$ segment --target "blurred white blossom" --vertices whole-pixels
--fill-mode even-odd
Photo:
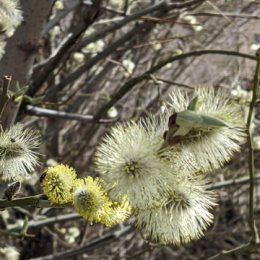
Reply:
[[[118,116],[118,111],[115,106],[112,106],[107,112],[109,118],[114,118]]]
[[[104,41],[100,39],[101,40],[99,40],[95,42],[90,43],[83,48],[82,51],[85,53],[91,53],[95,54],[100,52],[104,49],[105,45],[105,42]]]
[[[186,11],[185,13],[184,11],[180,16],[181,19],[187,22],[192,26],[193,30],[198,32],[202,30],[203,30],[203,26],[199,23],[196,17],[191,15],[187,15]]]
[[[131,75],[133,72],[135,68],[135,63],[128,59],[126,59],[122,61],[122,64],[124,68],[124,75],[127,76]]]
[[[249,91],[242,89],[239,85],[231,91],[231,95],[235,98],[236,98],[242,101],[243,102],[250,102],[252,98],[252,92],[251,90]]]
[[[9,246],[5,246],[7,247],[0,248],[0,259],[3,260],[18,260],[20,255],[20,254],[15,247]]]
[[[73,53],[72,57],[73,61],[77,64],[81,64],[83,63],[85,59],[85,55],[83,53],[79,52],[74,52],[76,53]]]

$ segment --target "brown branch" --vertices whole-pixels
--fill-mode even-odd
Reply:
[[[259,78],[258,80],[260,69],[260,48],[256,54],[256,58],[257,62],[256,67],[254,78],[253,90],[253,94],[249,109],[247,121],[248,144],[249,148],[249,155],[248,159],[249,169],[249,181],[250,185],[249,196],[249,225],[251,230],[251,234],[252,238],[250,242],[230,250],[225,250],[210,258],[207,260],[215,260],[226,259],[231,256],[238,255],[242,253],[249,252],[255,249],[260,247],[260,244],[258,232],[254,216],[255,196],[255,184],[254,161],[254,151],[252,145],[252,135],[250,129],[255,104],[257,100],[258,94],[258,86]]]
[[[13,77],[9,76],[5,75],[3,78],[3,85],[2,92],[0,98],[0,124],[1,122],[2,115],[7,103],[8,99],[9,99],[8,92],[12,78]]]
[[[46,94],[46,99],[48,99],[53,96],[53,95],[66,86],[76,80],[85,72],[98,62],[103,59],[110,55],[113,52],[120,46],[132,39],[133,35],[134,35],[138,32],[144,29],[144,25],[143,24],[139,24],[139,25],[135,27],[127,33],[123,35],[120,39],[111,44],[105,49],[101,52],[92,58],[88,60],[85,64],[80,67],[73,72],[61,82],[58,84],[52,87],[50,91]]]
[[[208,260],[215,260],[230,259],[230,257],[242,254],[243,253],[249,252],[257,248],[259,248],[260,244],[260,243],[253,244],[249,243],[247,243],[233,249],[229,250],[224,250],[221,252],[209,258]]]
[[[19,206],[17,207],[30,206],[37,206],[41,207],[42,206],[41,202],[41,198],[45,195],[41,194],[36,195],[27,197],[19,198],[11,200],[3,199],[0,200],[0,208],[14,207]],[[49,205],[50,207],[50,204]]]
[[[46,219],[34,220],[30,220],[28,223],[28,229],[33,228],[39,228],[44,226],[51,225],[55,223],[60,223],[77,219],[82,218],[78,213],[67,213],[69,214],[60,215],[52,217],[46,217]],[[7,232],[19,232],[21,229],[21,227],[15,227],[11,228],[8,228]]]
[[[41,64],[35,67],[32,78],[35,79],[33,83],[28,92],[31,97],[35,92],[47,79],[56,67],[60,64],[61,60],[64,62],[69,56],[71,52],[70,50],[75,44],[75,43],[86,29],[95,19],[99,9],[100,0],[95,0],[91,7],[84,5],[79,6],[80,14],[79,13],[80,18],[77,23],[74,24],[71,29],[68,36],[55,51],[47,60],[42,62],[42,67]]]
[[[77,29],[77,31],[72,33],[71,37],[68,37],[67,41],[63,41],[62,46],[57,48],[57,50],[53,55],[45,61],[41,63],[44,64],[43,72],[39,73],[39,67],[42,67],[41,64],[37,65],[34,73],[33,77],[35,81],[28,92],[28,94],[32,96],[40,85],[44,84],[43,83],[57,66],[62,62],[64,63],[68,58],[72,51],[77,51],[79,50],[88,44],[96,41],[102,38],[107,34],[116,30],[133,21],[139,19],[141,16],[158,11],[156,12],[162,12],[171,10],[176,9],[180,9],[194,6],[195,5],[203,2],[206,0],[193,0],[182,3],[172,3],[168,4],[164,2],[158,4],[148,8],[140,11],[132,15],[126,17],[110,26],[106,27],[102,30],[97,31],[84,39],[80,43],[75,46],[72,46],[75,42],[78,37],[82,32],[82,28]],[[68,81],[74,80],[78,77],[71,76]],[[86,70],[82,68],[76,75],[80,74]]]
[[[253,94],[249,109],[249,111],[247,121],[247,131],[248,137],[249,155],[248,159],[249,169],[250,183],[249,202],[249,223],[251,230],[252,238],[252,242],[255,243],[259,242],[259,237],[254,217],[255,199],[255,192],[254,173],[255,169],[254,164],[254,153],[252,141],[251,124],[252,121],[254,108],[258,97],[258,93],[259,93],[258,87],[260,68],[260,47],[256,53],[257,61],[254,78],[253,89]]]
[[[208,11],[204,12],[201,12],[189,13],[186,15],[197,16],[213,16],[222,17],[224,16],[233,18],[250,19],[260,19],[260,16],[258,15],[243,14],[237,13],[221,12],[221,14],[219,13]]]
[[[70,5],[65,9],[57,13],[55,17],[48,22],[45,26],[43,30],[42,35],[45,36],[49,31],[51,29],[56,25],[65,17],[77,7],[80,5],[80,1],[78,0],[76,1],[71,1]]]
[[[131,226],[126,226],[117,231],[111,232],[111,231],[106,234],[100,238],[100,236],[97,237],[87,244],[64,252],[49,255],[41,257],[34,258],[28,259],[31,260],[60,260],[64,259],[71,258],[74,256],[82,254],[105,245],[109,243],[114,240],[118,240],[119,238],[128,234],[133,231],[133,227]]]
[[[27,105],[26,107],[26,111],[31,115],[33,115],[47,117],[59,119],[70,120],[75,120],[84,122],[95,123],[107,124],[116,122],[118,120],[116,119],[102,119],[102,118],[97,120],[93,115],[84,115],[62,111],[38,107],[37,106]]]
[[[168,3],[164,2],[164,1],[156,5],[152,6],[140,11],[126,17],[101,30],[97,31],[84,39],[83,39],[81,43],[79,43],[75,49],[75,51],[77,51],[82,48],[86,45],[88,44],[96,41],[103,38],[105,35],[123,27],[125,25],[133,21],[137,20],[143,16],[156,12],[162,12],[177,9],[187,8],[192,6],[196,4],[204,2],[206,0],[192,0],[194,1],[189,1],[182,3]]]
[[[207,189],[211,190],[224,188],[236,185],[246,184],[249,183],[250,178],[248,177],[250,176],[245,176],[240,178],[228,180],[214,183],[207,185]],[[260,179],[260,174],[258,174],[254,176],[254,179],[255,181]]]
[[[134,86],[143,81],[143,80],[150,79],[150,74],[154,73],[169,63],[181,60],[187,58],[195,56],[207,55],[211,54],[212,55],[225,55],[238,57],[245,58],[253,60],[257,60],[255,56],[247,54],[234,51],[222,50],[198,50],[200,51],[195,51],[189,52],[171,57],[168,58],[150,69],[140,76],[133,78],[128,81],[112,96],[110,101],[106,104],[97,112],[96,117],[99,118],[103,116],[114,104],[130,91],[134,88]]]

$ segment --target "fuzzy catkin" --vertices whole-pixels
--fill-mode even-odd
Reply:
[[[1,0],[0,3],[0,61],[4,53],[5,41],[7,38],[11,37],[16,29],[21,23],[23,19],[22,15],[22,11],[20,9],[19,2],[16,0]]]
[[[30,129],[24,129],[23,124],[16,124],[9,129],[0,133],[0,175],[3,179],[8,180],[18,180],[20,181],[26,178],[34,169],[39,163],[38,153],[35,151],[39,148],[40,142],[40,136],[38,132]]]

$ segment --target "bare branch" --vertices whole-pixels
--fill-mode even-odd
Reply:
[[[133,87],[144,80],[149,79],[151,74],[155,73],[157,71],[169,63],[181,60],[187,58],[195,56],[207,55],[211,54],[216,55],[225,55],[237,57],[246,58],[252,60],[257,60],[255,56],[246,54],[234,51],[222,50],[201,50],[197,51],[194,51],[170,57],[161,62],[146,72],[142,75],[131,79],[127,82],[112,96],[110,101],[105,104],[97,113],[96,117],[99,118],[103,116],[114,104],[126,94],[133,89]]]
[[[187,13],[187,15],[198,16],[213,16],[222,17],[224,16],[232,18],[249,19],[260,19],[260,17],[259,15],[247,14],[235,13],[225,12],[221,12],[221,14],[216,12],[206,11],[208,12],[195,12]]]
[[[0,98],[0,124],[1,122],[1,118],[4,110],[6,106],[7,102],[9,98],[8,96],[8,92],[10,85],[12,77],[10,76],[5,75],[3,78],[3,85],[2,92]]]
[[[116,122],[118,120],[116,119],[98,119],[98,120],[92,115],[81,115],[76,113],[72,113],[63,111],[61,111],[50,109],[38,107],[37,106],[27,105],[26,108],[26,110],[29,114],[39,116],[54,118],[58,119],[71,120],[75,120],[84,122],[95,123],[103,123],[107,124]]]
[[[133,231],[133,226],[128,225],[124,227],[117,231],[111,232],[111,231],[107,234],[100,238],[100,236],[99,236],[94,239],[89,243],[83,246],[62,252],[61,253],[53,254],[47,256],[34,258],[28,259],[31,260],[59,260],[71,257],[85,253],[90,251],[96,248],[98,248],[107,244],[114,240],[116,240],[123,236],[127,235],[128,234]]]
[[[253,94],[249,109],[249,111],[247,121],[247,131],[248,137],[249,155],[248,159],[249,169],[250,183],[249,202],[249,224],[251,229],[252,241],[254,243],[258,243],[259,241],[259,237],[254,217],[255,197],[254,168],[254,153],[252,141],[252,134],[250,129],[253,113],[254,107],[256,103],[258,96],[259,91],[258,90],[258,86],[259,78],[258,80],[260,69],[260,50],[259,48],[256,54],[257,60],[257,61],[254,78],[253,90]]]

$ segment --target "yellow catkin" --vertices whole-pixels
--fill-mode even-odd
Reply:
[[[76,173],[74,169],[66,165],[61,164],[53,167],[49,167],[46,171],[46,173],[41,183],[42,189],[43,187],[44,194],[48,196],[49,200],[53,203],[61,204],[68,203],[72,202],[73,198],[73,193],[75,189],[76,179]]]
[[[110,215],[112,210],[111,205],[112,207],[112,202],[108,196],[106,190],[102,187],[101,183],[102,181],[98,178],[93,179],[93,178],[89,176],[84,179],[77,180],[77,187],[74,194],[73,203],[75,208],[80,215],[86,219],[92,222],[99,222],[107,226],[106,218]]]

